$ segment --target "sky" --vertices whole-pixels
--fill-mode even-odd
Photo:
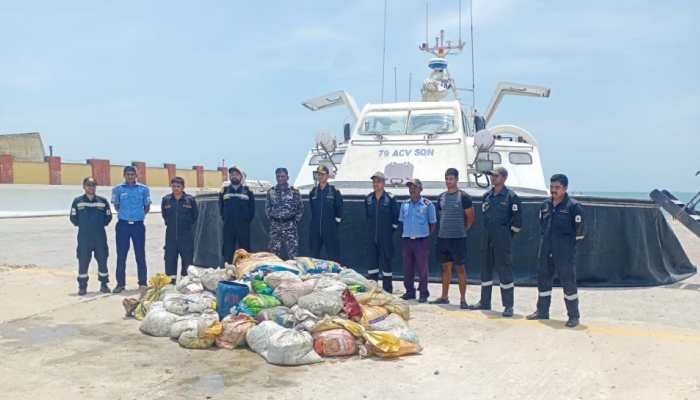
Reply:
[[[271,180],[276,166],[287,166],[294,177],[318,131],[324,128],[339,136],[349,116],[342,108],[313,113],[300,106],[302,100],[339,89],[350,91],[360,105],[380,102],[383,34],[383,4],[382,0],[320,1],[100,1],[0,1],[0,133],[38,132],[63,160],[81,162],[91,157],[111,159],[114,164],[145,160],[150,166],[174,161],[179,167],[239,165],[252,177]],[[582,191],[647,191],[657,187],[690,192],[699,190],[700,150],[700,1],[602,1],[575,2],[524,0],[473,0],[476,79],[476,108],[483,111],[499,81],[544,85],[552,89],[550,99],[506,97],[491,124],[516,124],[533,133],[539,143],[546,176],[560,171],[569,174],[571,188]],[[410,72],[414,101],[427,74],[427,55],[416,50],[425,37],[425,0],[388,0],[385,101],[394,100],[394,66],[398,77],[397,94],[400,101],[407,99]],[[431,38],[442,28],[455,41],[459,34],[458,0],[429,0],[429,25]],[[450,59],[450,71],[460,87],[471,87],[470,51]],[[469,0],[463,0],[463,39],[468,40]],[[463,101],[471,106],[471,93],[464,92]]]

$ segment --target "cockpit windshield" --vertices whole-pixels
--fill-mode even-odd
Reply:
[[[378,111],[368,112],[359,127],[358,133],[365,135],[418,135],[452,133],[457,130],[455,111],[450,109],[438,109],[434,110]]]
[[[407,134],[430,134],[451,133],[456,130],[455,118],[455,114],[453,110],[415,110],[410,113]]]
[[[405,134],[409,111],[384,111],[380,112],[368,112],[359,128],[359,134],[365,134],[394,135]]]

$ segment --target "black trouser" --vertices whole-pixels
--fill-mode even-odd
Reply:
[[[230,264],[233,262],[234,253],[237,249],[242,248],[250,252],[250,225],[246,224],[241,227],[242,223],[237,225],[231,222],[224,223],[222,250],[222,253],[224,261]]]
[[[393,291],[393,284],[392,280],[393,276],[391,264],[391,255],[387,254],[384,248],[385,245],[371,241],[368,246],[369,265],[368,268],[368,278],[373,280],[378,281],[380,272],[381,270],[382,278],[382,285],[385,292],[392,293]]]
[[[176,240],[166,240],[164,259],[165,261],[165,272],[171,279],[172,283],[176,283],[177,273],[177,266],[178,256],[180,257],[181,267],[180,277],[187,276],[187,267],[192,265],[194,251],[192,243],[182,243],[178,244]]]
[[[107,265],[108,251],[108,247],[106,242],[98,244],[81,244],[79,240],[77,251],[76,250],[79,266],[79,270],[77,280],[80,288],[86,288],[89,277],[88,272],[89,267],[93,254],[98,265],[98,279],[103,285],[109,282]]]
[[[318,232],[312,232],[310,236],[310,244],[311,256],[314,258],[321,258],[321,247],[325,248],[326,259],[338,262],[339,260],[339,244],[337,235],[326,234],[322,235]]]
[[[577,290],[575,265],[573,255],[564,260],[556,260],[551,253],[540,261],[538,269],[538,295],[537,310],[540,315],[548,316],[551,302],[553,279],[555,271],[559,277],[563,288],[568,317],[578,319],[580,316],[578,307],[579,303]]]
[[[491,306],[491,301],[494,269],[498,274],[500,283],[502,303],[504,307],[513,307],[514,303],[514,282],[512,266],[511,241],[511,234],[507,227],[498,227],[497,229],[487,230],[485,234],[484,243],[485,254],[482,260],[481,273],[481,297],[480,301],[482,305]]]

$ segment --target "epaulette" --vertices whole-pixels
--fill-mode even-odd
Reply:
[[[390,198],[394,198],[394,194],[390,192],[385,192],[388,196]]]
[[[290,186],[291,191],[295,192],[299,192],[299,190],[293,186]]]

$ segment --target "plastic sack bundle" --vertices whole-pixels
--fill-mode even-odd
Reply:
[[[138,320],[144,319],[149,310],[150,305],[159,299],[161,293],[166,286],[171,283],[171,278],[162,273],[158,273],[148,279],[149,286],[145,294],[140,298],[138,303],[134,309],[133,312],[134,317]]]
[[[386,318],[389,313],[385,307],[379,306],[365,305],[361,305],[362,311],[362,315],[361,322],[363,326],[368,327],[372,324],[376,323]]]
[[[321,358],[313,349],[313,338],[308,332],[300,331],[284,328],[271,321],[265,321],[248,330],[246,337],[246,341],[251,349],[262,356],[269,363],[279,365],[301,365],[322,362]]]
[[[342,292],[341,296],[342,304],[342,311],[347,317],[349,319],[356,321],[360,320],[363,314],[362,309],[350,290],[347,289]]]
[[[195,313],[201,313],[209,310],[213,310],[216,303],[214,295],[208,292],[202,292],[193,294],[167,296],[163,302],[166,310],[178,315],[183,315]]]
[[[223,269],[219,269],[202,267],[197,267],[192,265],[187,268],[187,276],[194,281],[197,281],[201,283],[204,289],[211,292],[216,292],[219,281],[226,280],[232,277],[232,274],[227,273],[227,271]]]
[[[275,297],[279,298],[284,305],[288,307],[291,307],[298,303],[299,298],[310,293],[314,290],[317,280],[295,281],[282,281],[275,289],[273,293]]]
[[[312,331],[312,330],[319,320],[314,314],[309,311],[302,308],[295,304],[290,310],[292,314],[295,321],[294,328],[298,330]]]
[[[422,351],[422,347],[420,345],[402,340],[401,339],[398,349],[394,351],[385,351],[375,346],[371,342],[366,345],[368,353],[382,358],[395,358],[419,353]]]
[[[179,337],[178,342],[182,347],[190,349],[205,349],[213,346],[216,338],[218,336],[222,333],[222,324],[218,320],[209,325],[206,320],[201,319],[197,321],[197,326],[183,332]]]
[[[419,339],[417,333],[409,327],[405,320],[397,314],[390,314],[383,319],[370,325],[369,329],[373,331],[385,331],[393,333],[403,341],[419,344]]]
[[[268,285],[265,282],[262,277],[255,277],[251,282],[251,287],[256,294],[260,294],[271,295],[273,292],[273,288]]]
[[[264,309],[259,312],[256,317],[256,321],[259,323],[267,320],[275,322],[280,325],[286,328],[293,328],[296,322],[296,320],[288,307],[280,306]]]
[[[341,292],[346,289],[347,289],[347,285],[339,280],[337,274],[322,274],[318,280],[315,286],[315,291],[336,291]]]
[[[379,331],[368,331],[361,325],[356,322],[336,317],[337,318],[326,318],[320,321],[312,330],[314,333],[339,328],[343,328],[351,333],[354,337],[364,339],[366,343],[370,343],[376,348],[384,352],[397,352],[400,348],[400,339],[394,333]]]
[[[349,356],[357,353],[358,349],[356,338],[345,329],[333,329],[331,330],[317,332],[312,335],[314,339],[314,349],[318,355],[329,357],[340,356]]]
[[[410,308],[408,303],[386,292],[379,288],[375,288],[365,293],[359,293],[355,296],[358,302],[362,305],[382,306],[387,309],[390,313],[395,313],[401,316],[404,320],[408,321],[410,318]]]
[[[369,290],[376,287],[376,283],[367,279],[363,276],[354,270],[349,268],[344,268],[338,275],[338,279],[342,282],[349,286],[351,285],[358,286],[366,290]]]
[[[301,282],[301,278],[296,274],[292,272],[288,271],[280,271],[278,272],[273,272],[269,274],[264,277],[264,281],[267,285],[273,289],[275,289],[281,284],[287,282]]]
[[[302,271],[293,263],[285,262],[274,254],[265,252],[249,253],[243,249],[238,249],[234,255],[234,265],[226,267],[228,273],[234,275],[236,279],[241,279],[246,276],[252,278],[251,274],[258,272],[265,272],[288,271],[298,274]]]
[[[307,295],[300,297],[298,301],[299,306],[309,311],[318,317],[331,316],[337,316],[342,307],[341,292],[339,291],[323,291],[315,290]]]
[[[216,346],[220,348],[233,349],[237,347],[244,346],[246,343],[246,335],[249,329],[256,325],[256,321],[246,314],[242,314],[235,316],[229,315],[221,321],[222,327],[222,334],[216,337],[215,342]]]
[[[295,260],[303,269],[304,273],[314,274],[318,274],[328,272],[334,273],[338,273],[342,271],[341,265],[333,261],[312,258],[310,257],[296,257]]]
[[[153,302],[150,307],[148,312],[141,322],[139,327],[140,331],[151,336],[162,337],[168,337],[170,334],[170,329],[173,323],[177,320],[178,316],[165,310],[162,302]]]
[[[181,293],[186,294],[200,293],[204,291],[204,287],[202,283],[198,278],[189,275],[180,278],[176,285],[177,290]]]
[[[200,323],[203,323],[208,326],[219,320],[218,316],[219,315],[212,311],[199,314],[190,314],[178,317],[174,323],[170,326],[170,338],[177,339],[187,330],[197,329]]]
[[[261,294],[249,294],[244,297],[236,307],[239,312],[247,314],[254,317],[263,309],[275,307],[281,305],[280,301],[276,298],[274,296]]]

